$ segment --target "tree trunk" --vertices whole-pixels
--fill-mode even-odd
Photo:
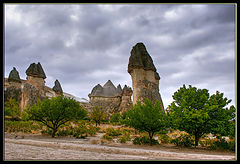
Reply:
[[[54,138],[56,134],[57,130],[58,129],[54,128],[52,134],[52,138]]]
[[[147,132],[149,133],[150,145],[151,146],[152,146],[152,142],[153,134],[155,133]]]
[[[200,137],[199,136],[198,134],[195,134],[195,149],[198,145],[198,142]]]

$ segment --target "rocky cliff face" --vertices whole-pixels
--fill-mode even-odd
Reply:
[[[163,106],[162,100],[159,91],[159,83],[160,77],[158,73],[157,72],[156,68],[153,63],[153,61],[151,57],[147,51],[145,45],[142,43],[138,43],[132,48],[131,53],[128,65],[128,72],[131,76],[132,80],[133,94],[133,103],[134,105],[138,101],[142,102],[144,98],[147,98],[154,102],[157,100],[159,100]]]

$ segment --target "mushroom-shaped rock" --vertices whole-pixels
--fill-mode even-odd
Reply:
[[[63,91],[60,84],[58,80],[56,80],[55,83],[54,87],[52,88],[55,92],[59,93],[63,93]]]
[[[38,64],[32,63],[28,68],[26,71],[27,76],[30,76],[37,77],[45,79],[46,77],[46,76],[42,67],[39,61]]]
[[[11,71],[8,78],[8,82],[16,82],[21,83],[21,79],[20,78],[19,73],[14,66],[12,71],[11,69]]]

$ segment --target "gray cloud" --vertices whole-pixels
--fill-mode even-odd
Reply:
[[[100,5],[94,4],[85,5],[81,4],[71,4],[67,5],[61,4],[42,5],[38,4],[34,5],[22,4],[16,5],[6,4],[5,29],[5,78],[14,66],[19,72],[22,79],[26,77],[25,71],[30,64],[34,62],[41,62],[47,76],[46,84],[51,87],[54,85],[55,78],[59,80],[64,91],[80,97],[86,97],[93,87],[97,84],[103,85],[108,79],[112,80],[115,85],[121,84],[122,85],[126,84],[131,86],[131,78],[127,71],[127,66],[131,48],[138,42],[143,42],[152,58],[161,78],[160,83],[160,92],[166,107],[170,103],[172,94],[180,87],[184,84],[189,84],[207,88],[213,93],[217,90],[224,92],[228,98],[235,100],[235,46],[235,6],[232,4],[211,4],[207,5],[203,4],[196,5],[184,4],[157,4],[153,5],[149,4],[125,4],[121,5],[117,4]]]

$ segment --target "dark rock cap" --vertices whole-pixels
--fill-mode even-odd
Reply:
[[[54,87],[52,88],[55,92],[62,93],[63,93],[63,91],[60,84],[58,80],[56,80],[55,83]]]
[[[28,76],[32,76],[41,78],[45,79],[46,77],[46,76],[42,67],[39,61],[38,64],[32,63],[28,68],[26,71],[26,73]]]
[[[156,71],[156,69],[153,63],[153,61],[151,57],[147,51],[145,45],[142,43],[138,43],[132,48],[131,53],[131,55],[129,59],[128,67],[128,71],[129,73],[135,68],[143,68],[145,70],[151,70]]]
[[[21,83],[21,79],[20,78],[19,73],[14,66],[12,71],[11,69],[11,71],[8,78],[8,82],[16,82]]]

